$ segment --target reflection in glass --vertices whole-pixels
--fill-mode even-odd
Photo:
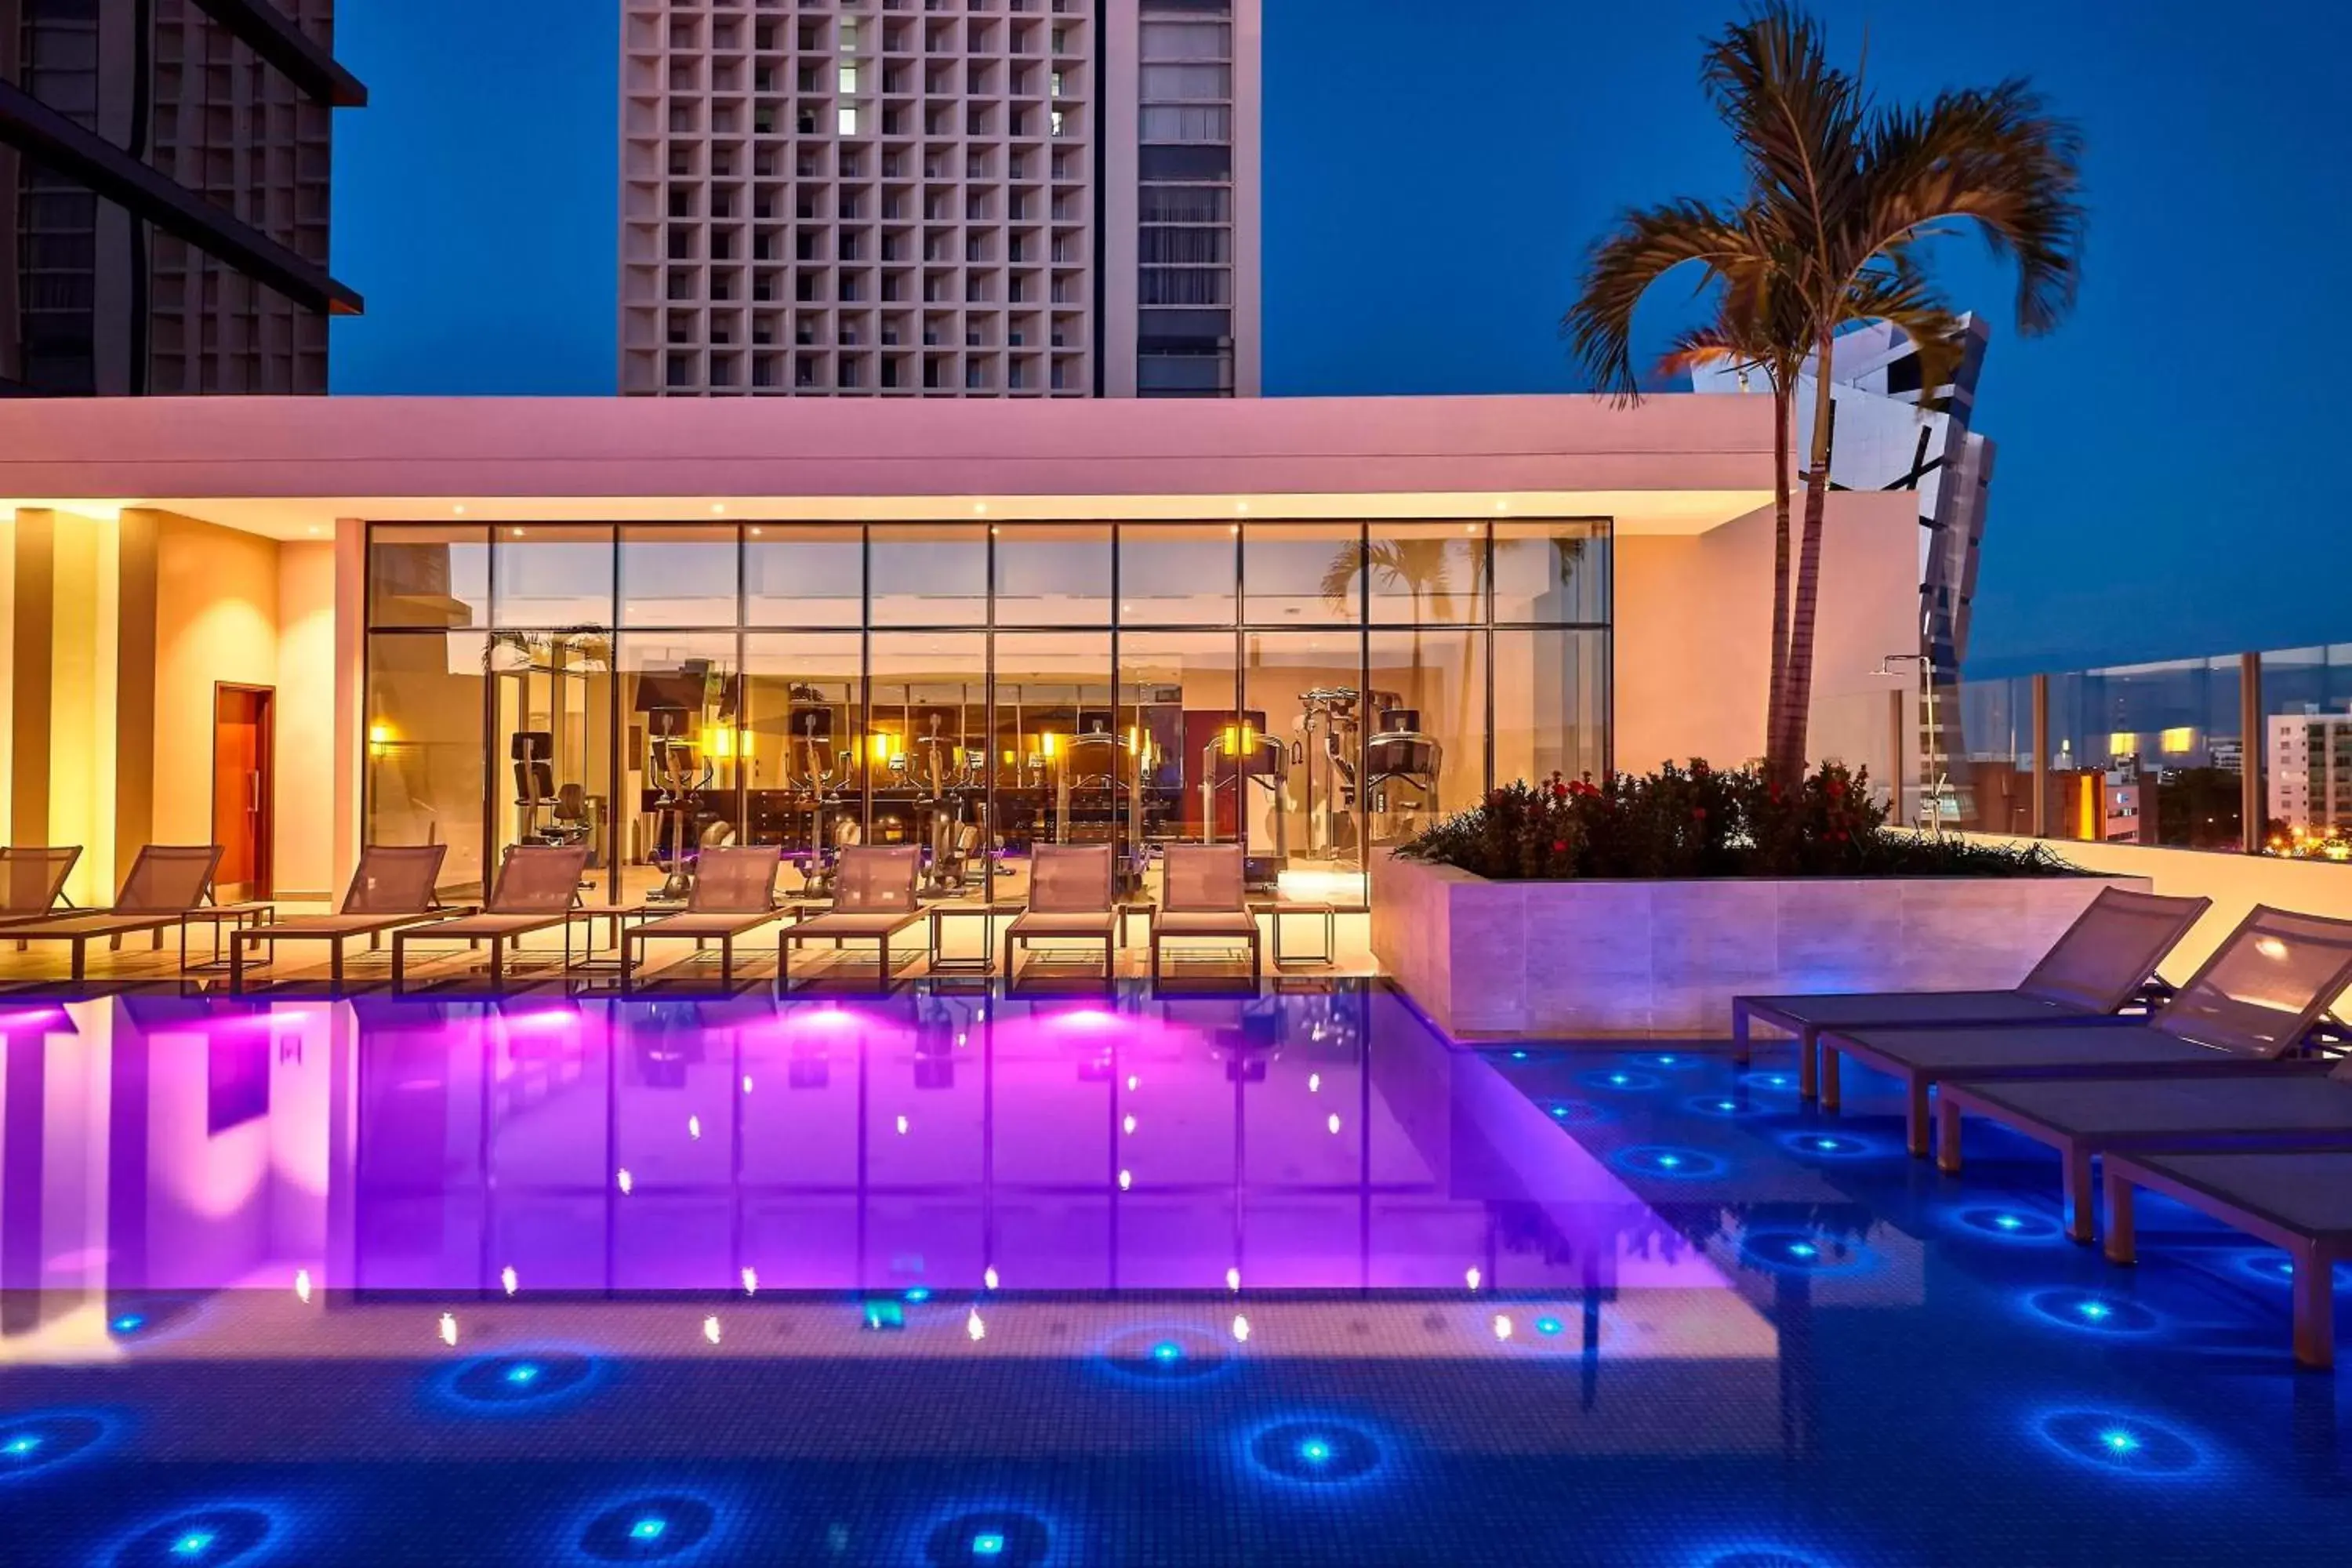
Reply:
[[[1235,620],[1238,593],[1239,528],[1234,524],[1121,524],[1118,539],[1120,623],[1125,626],[1232,626]]]
[[[1369,615],[1374,624],[1420,626],[1482,623],[1486,616],[1486,554],[1485,524],[1471,522],[1408,523],[1378,521],[1370,525],[1365,560],[1370,592]]]
[[[1608,765],[1605,744],[1609,687],[1606,633],[1599,630],[1497,630],[1493,635],[1493,780],[1498,784],[1517,780],[1541,782],[1556,772],[1571,780],[1602,775]]]
[[[499,526],[493,531],[492,555],[495,623],[503,627],[590,627],[612,626],[614,607],[614,541],[613,528],[538,525]]]
[[[1264,523],[1252,525],[1244,531],[1244,621],[1253,626],[1353,625],[1362,616],[1362,531],[1356,523]]]
[[[1285,847],[1288,865],[1356,871],[1361,868],[1361,827],[1359,816],[1365,716],[1362,705],[1362,637],[1356,632],[1252,632],[1244,635],[1244,709],[1264,714],[1269,730],[1291,739],[1285,790],[1250,811],[1248,847],[1252,856],[1269,853],[1277,840]]]
[[[1234,790],[1244,765],[1256,789],[1251,800],[1278,786],[1285,740],[1267,734],[1264,714],[1236,716],[1235,639],[1231,632],[1129,632],[1121,635],[1118,729],[1139,737],[1143,767],[1145,837],[1149,844],[1237,841],[1245,805]]]
[[[857,634],[751,634],[745,638],[746,711],[742,766],[748,784],[749,842],[784,846],[785,858],[811,892],[822,893],[827,865],[839,847],[862,838],[865,746],[862,705],[862,639]]]
[[[869,531],[871,584],[870,616],[872,625],[912,626],[980,626],[987,624],[989,578],[987,530],[980,524],[877,525]]]
[[[1493,617],[1496,623],[1603,624],[1609,619],[1610,524],[1606,520],[1545,520],[1526,521],[1497,521],[1492,530]]]
[[[1376,631],[1370,634],[1365,747],[1365,795],[1372,845],[1396,844],[1412,837],[1447,812],[1468,807],[1483,792],[1486,771],[1485,745],[1486,689],[1484,633],[1465,630]]]
[[[1069,625],[1107,626],[1111,621],[1112,552],[1111,530],[1106,525],[1065,524],[1001,525],[994,536],[994,624],[1001,626]]]
[[[999,635],[995,640],[995,732],[990,752],[997,787],[997,826],[1008,851],[994,889],[1000,897],[1019,896],[1026,888],[1027,852],[1035,843],[1112,843],[1124,868],[1140,812],[1134,757],[1139,738],[1118,728],[1112,698],[1110,638],[1107,632]]]
[[[610,797],[614,779],[612,643],[610,633],[560,633],[516,630],[498,633],[490,641],[489,668],[494,694],[494,736],[510,784],[506,807],[493,812],[495,850],[520,844],[585,845],[592,871],[613,868]]]
[[[2242,755],[2238,712],[2238,660],[2224,658],[2168,661],[2077,672],[2051,679],[2053,835],[2094,841],[2224,848],[2242,844],[2241,773]]]
[[[856,626],[862,624],[865,611],[865,547],[863,531],[851,525],[786,525],[768,523],[748,526],[744,538],[745,614],[748,625],[761,626]]]
[[[2352,860],[2352,645],[2337,644],[2273,651],[2262,655],[2260,677],[2264,716],[2263,734],[2250,740],[2245,764],[2263,767],[2263,847],[2270,854],[2311,858]]]
[[[689,890],[693,858],[701,848],[733,843],[739,836],[739,763],[751,736],[743,727],[735,633],[633,633],[621,639],[620,700],[629,745],[623,760],[623,796],[634,813],[623,846],[627,893],[677,900]]]
[[[917,844],[925,847],[925,888],[934,891],[976,880],[985,858],[960,852],[968,837],[976,855],[987,842],[987,636],[982,633],[876,633],[871,639],[871,706],[866,743],[871,800],[866,841],[879,844]]]
[[[484,809],[483,686],[487,640],[483,634],[377,634],[369,639],[366,713],[366,844],[394,846],[444,844],[450,846],[439,874],[439,892],[448,901],[479,899],[483,872],[482,821]]]
[[[738,617],[739,532],[735,528],[662,525],[622,528],[620,541],[623,620],[629,626],[679,627],[733,626]]]
[[[369,531],[369,625],[381,627],[408,626],[450,628],[488,625],[488,540],[486,527],[377,525]]]

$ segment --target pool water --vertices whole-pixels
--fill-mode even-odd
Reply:
[[[1659,1563],[1706,1568],[1895,1563],[2328,1563],[2352,1561],[2352,1395],[2290,1361],[2284,1256],[2161,1202],[2145,1203],[2140,1266],[2117,1269],[2060,1234],[2055,1156],[1975,1126],[1965,1179],[1906,1156],[1893,1086],[1857,1073],[1842,1117],[1802,1108],[1789,1052],[1738,1067],[1708,1046],[1458,1047],[1379,985],[1338,984],[1253,999],[1024,1000],[919,989],[884,1000],[326,1002],[245,1006],[147,995],[7,1006],[0,1029],[0,1562],[14,1563]]]

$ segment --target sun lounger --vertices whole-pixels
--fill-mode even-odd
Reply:
[[[1163,947],[1170,939],[1246,942],[1252,987],[1255,988],[1262,976],[1259,926],[1247,903],[1244,851],[1241,846],[1171,845],[1162,853],[1162,898],[1150,922],[1150,973],[1155,984],[1160,981]]]
[[[1945,1081],[1936,1096],[1936,1145],[1938,1168],[1952,1173],[1961,1169],[1961,1116],[1977,1115],[2013,1129],[2056,1149],[2061,1156],[2069,1236],[2086,1245],[2093,1237],[2092,1159],[2118,1151],[2352,1145],[2352,1068],[2338,1066],[2332,1076],[2325,1061],[2288,1061],[2248,1065],[2242,1073],[2221,1077]]]
[[[1004,971],[1008,987],[1014,982],[1016,944],[1025,946],[1042,939],[1103,943],[1103,984],[1112,984],[1120,917],[1112,897],[1113,850],[1109,845],[1041,845],[1033,846],[1030,892],[1026,910],[1007,925],[1004,940]]]
[[[645,922],[621,932],[621,973],[624,990],[634,988],[636,960],[646,940],[674,939],[719,942],[721,985],[732,985],[735,939],[782,918],[775,903],[775,886],[782,865],[780,847],[726,846],[703,848],[697,856],[694,884],[685,910]]]
[[[2300,1363],[2321,1369],[2332,1365],[2334,1268],[2352,1258],[2352,1150],[2112,1154],[2105,1159],[2103,1180],[2106,1216],[2106,1254],[2118,1264],[2136,1259],[2135,1194],[2140,1188],[2162,1194],[2221,1222],[2286,1250],[2292,1265],[2294,1354]]]
[[[874,942],[877,946],[877,984],[887,990],[896,973],[889,944],[898,933],[925,919],[916,893],[921,868],[921,850],[916,846],[874,847],[843,847],[834,868],[835,903],[831,911],[785,928],[779,935],[779,976],[782,990],[791,990],[790,956],[794,948],[810,940],[832,940],[837,948],[844,942]]]
[[[59,908],[64,886],[82,851],[79,846],[61,847],[30,847],[0,848],[0,923],[46,919],[60,913],[72,913],[70,907]]]
[[[488,942],[488,982],[493,990],[504,985],[505,962],[514,943],[526,935],[557,927],[565,928],[564,968],[571,966],[569,925],[590,851],[586,846],[510,846],[506,851],[489,895],[480,911],[428,924],[405,926],[394,932],[394,988],[404,989],[408,945],[417,942]]]
[[[2302,1047],[2323,1014],[2352,978],[2352,923],[2257,907],[2179,993],[2149,1019],[2095,1026],[2032,1025],[1967,1029],[1824,1030],[1822,1034],[1821,1103],[1832,1110],[1840,1100],[1840,1058],[1848,1056],[1903,1080],[1907,1093],[1906,1142],[1913,1155],[1924,1157],[1929,1151],[1929,1089],[1938,1082],[1985,1079],[2222,1076],[2244,1071],[2248,1063],[2273,1060]]]
[[[48,915],[31,922],[0,926],[0,941],[70,942],[70,978],[78,982],[85,978],[87,942],[103,937],[118,947],[122,935],[151,931],[155,948],[161,949],[163,931],[176,927],[182,931],[182,965],[185,965],[185,920],[210,897],[212,877],[222,853],[220,846],[148,846],[142,848],[113,905],[107,910]]]
[[[286,942],[324,942],[330,948],[330,984],[341,987],[345,978],[345,942],[353,937],[367,936],[371,948],[380,947],[383,934],[453,912],[438,905],[435,887],[447,845],[379,847],[366,848],[336,914],[290,918],[231,932],[230,993],[243,994],[248,948],[267,945],[272,949]]]
[[[2159,963],[2211,905],[2209,899],[2164,897],[2109,887],[2102,890],[2013,990],[1911,992],[1734,996],[1733,1005],[1734,1059],[1748,1062],[1751,1024],[1759,1021],[1799,1037],[1801,1093],[1809,1100],[1816,1094],[1818,1040],[1822,1030],[1977,1026],[2097,1020],[2114,1014],[2143,990]]]

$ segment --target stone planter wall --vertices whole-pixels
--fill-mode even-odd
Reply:
[[[2014,985],[2105,885],[2147,890],[2147,878],[2084,876],[2006,879],[1713,879],[1683,881],[1498,881],[1383,855],[1371,867],[1371,947],[1382,968],[1437,1025],[1459,1039],[1728,1037],[1732,995],[1793,992],[2000,988]]]

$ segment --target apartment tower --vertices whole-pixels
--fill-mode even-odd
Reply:
[[[332,57],[333,0],[0,0],[0,203],[11,237],[0,258],[0,395],[325,394],[329,315],[359,311],[360,297],[328,275],[332,112],[366,103],[366,89]]]
[[[624,10],[619,384],[625,395],[1231,396],[1258,392],[1258,0],[628,0]]]

